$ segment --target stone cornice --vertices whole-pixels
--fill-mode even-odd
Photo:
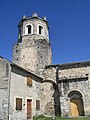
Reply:
[[[78,68],[90,66],[90,61],[85,61],[83,62],[78,62],[72,63],[58,64],[54,65],[54,64],[46,66],[45,68],[47,69],[50,68],[57,68],[57,67],[61,70],[67,69]]]

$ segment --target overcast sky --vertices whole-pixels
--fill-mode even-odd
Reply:
[[[51,41],[53,56],[53,63],[56,64],[62,63],[73,62],[83,61],[90,60],[90,0],[0,0],[0,56],[1,56],[11,61],[12,61],[12,52],[13,44],[17,42],[17,36],[18,30],[17,26],[23,15],[30,16],[35,12],[41,17],[46,16],[49,24],[50,41]]]

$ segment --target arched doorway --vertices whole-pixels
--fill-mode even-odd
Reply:
[[[82,94],[80,92],[76,91],[73,91],[69,93],[68,96],[70,99],[70,112],[71,116],[84,116],[84,107],[83,103]]]

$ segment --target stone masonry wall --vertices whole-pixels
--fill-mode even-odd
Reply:
[[[31,36],[27,36],[21,39],[23,39],[23,42],[19,43],[14,46],[13,53],[13,61],[17,64],[25,68],[35,72],[38,73],[39,73],[40,69],[42,69],[46,66],[44,65],[51,64],[51,51],[49,43],[42,37],[42,39],[38,36],[33,35],[30,37]],[[37,38],[37,39],[34,38],[38,37]]]
[[[43,89],[42,80],[41,78],[35,76],[24,70],[14,66],[14,68],[12,65],[12,71],[11,76],[12,82],[11,80],[11,85],[10,100],[10,119],[13,120],[26,120],[27,118],[27,99],[33,100],[32,101],[32,117],[36,115],[44,114],[43,113],[43,101],[40,99],[43,99],[42,96]],[[22,110],[16,110],[16,98],[22,98]],[[27,83],[27,76],[33,77],[32,78],[32,86],[28,86]],[[36,100],[40,100],[40,108],[38,111],[36,108]]]
[[[83,97],[84,109],[85,115],[90,115],[90,104],[89,106],[90,98],[90,93],[89,95],[90,91],[90,68],[89,66],[81,67],[66,69],[62,69],[62,67],[58,66],[51,66],[53,67],[49,67],[44,70],[45,80],[49,81],[47,80],[54,81],[56,83],[59,90],[59,97],[60,103],[57,104],[60,104],[61,114],[63,116],[71,116],[70,109],[70,98],[68,96],[69,93],[73,91],[77,91],[81,93]]]
[[[33,30],[32,33],[34,34],[38,34],[38,28],[39,24],[41,26],[43,26],[43,35],[41,36],[48,38],[49,38],[48,29],[47,22],[42,19],[37,19],[33,18],[31,19],[27,19],[23,21],[22,26],[19,27],[22,27],[21,32],[21,36],[24,36],[25,34],[25,27],[28,25],[32,25],[33,26]]]
[[[10,66],[9,62],[2,58],[0,58],[0,120],[8,120],[8,115],[9,109],[8,104],[9,106],[9,89],[10,75]]]
[[[59,91],[57,81],[57,68],[51,67],[44,69],[43,73],[44,79],[44,83],[45,81],[48,85],[49,86],[45,88],[49,91],[46,91],[47,100],[49,95],[50,98],[49,99],[50,103],[53,103],[51,104],[49,104],[49,106],[47,110],[48,113],[52,113],[50,114],[51,116],[56,115],[60,115],[61,111],[60,110],[60,106]]]
[[[21,33],[21,37],[18,41],[17,44],[14,45],[13,52],[13,62],[29,70],[33,71],[38,74],[42,73],[43,70],[42,69],[47,65],[51,64],[52,62],[52,56],[51,47],[48,34],[48,28],[47,21],[46,21],[41,18],[42,19],[38,18],[33,18],[34,17],[30,18],[27,18],[21,21],[21,24],[19,24],[19,29],[21,30],[20,35]],[[25,31],[27,25],[29,25],[29,24],[33,26],[32,29],[33,32],[30,34],[26,34]],[[43,30],[42,34],[39,34],[38,31],[39,27],[38,29],[39,24],[41,26],[43,26]]]

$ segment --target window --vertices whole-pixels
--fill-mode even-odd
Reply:
[[[16,54],[18,52],[17,48],[16,50]]]
[[[18,57],[16,60],[18,61]]]
[[[32,77],[28,76],[27,77],[27,84],[28,86],[32,86]]]
[[[42,34],[43,27],[41,26],[39,26],[39,34]]]
[[[29,25],[27,26],[28,34],[32,33],[31,32],[31,27],[32,29],[31,25]]]
[[[16,98],[16,110],[22,110],[22,98]]]
[[[26,25],[25,30],[25,34],[27,35],[28,34],[32,34],[33,32],[33,27],[30,23],[29,25]]]
[[[40,108],[40,100],[36,100],[36,109],[39,110]]]

